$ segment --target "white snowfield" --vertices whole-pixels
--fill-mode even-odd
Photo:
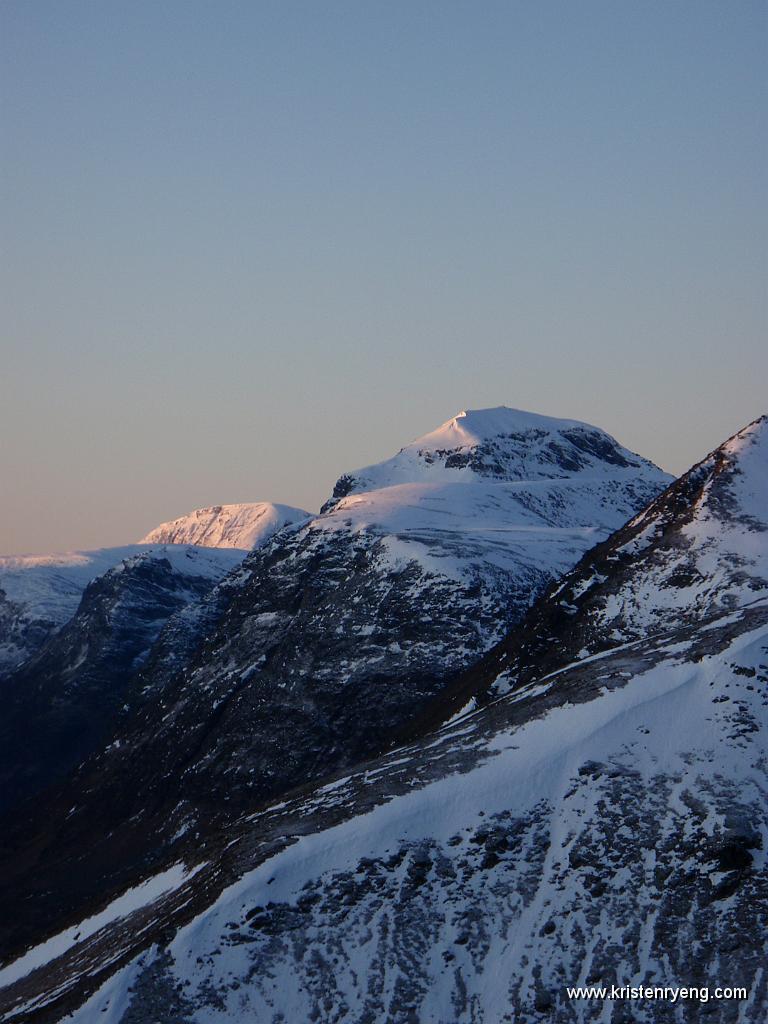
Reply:
[[[76,609],[83,591],[91,580],[103,574],[126,558],[132,557],[144,549],[135,544],[120,547],[42,555],[0,556],[0,587],[8,599],[29,609],[30,614],[60,624],[69,619]]]
[[[310,513],[290,506],[264,502],[220,505],[198,509],[186,515],[159,525],[142,538],[139,544],[181,544],[220,548],[234,548],[249,550],[260,546],[285,525],[297,523],[310,518]]]
[[[613,477],[520,481],[488,480],[472,475],[460,482],[401,483],[345,496],[327,513],[310,521],[304,529],[315,544],[333,536],[356,535],[387,538],[379,564],[381,571],[403,568],[411,561],[428,576],[441,575],[460,583],[501,571],[525,581],[527,571],[534,573],[539,584],[561,574],[578,560],[584,551],[605,537],[632,513],[632,501]]]

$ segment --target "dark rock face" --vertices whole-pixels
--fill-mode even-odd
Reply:
[[[0,684],[3,715],[0,725],[0,812],[7,812],[12,806],[64,775],[108,737],[123,713],[129,682],[166,621],[180,609],[208,593],[214,582],[207,577],[185,576],[173,570],[167,559],[137,556],[88,585],[76,616],[43,647],[42,651],[16,673]]]
[[[21,604],[8,598],[4,590],[0,586],[0,677],[9,674],[18,665],[22,663],[35,652],[42,648],[59,626],[48,618],[30,616],[27,609]]]
[[[324,503],[321,509],[321,514],[331,511],[335,506],[339,500],[347,496],[355,490],[356,484],[354,476],[347,474],[343,474],[337,481],[335,485],[330,499]]]
[[[532,443],[537,445],[537,457],[544,473],[551,473],[552,477],[579,472],[588,468],[591,456],[608,465],[629,468],[633,463],[631,457],[601,431],[585,428],[562,429],[558,438],[553,438],[544,430],[532,430],[505,434],[497,440],[479,445],[471,451],[438,451],[429,454],[431,458],[443,459],[448,468],[470,468],[480,476],[496,478],[514,478],[529,455]]]
[[[88,584],[125,560],[143,553],[145,549],[136,544],[122,547],[45,556],[0,556],[0,679],[6,678],[32,658],[76,612]]]

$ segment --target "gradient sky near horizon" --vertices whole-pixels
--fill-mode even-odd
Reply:
[[[0,7],[2,322],[0,361],[0,552],[50,551],[130,542],[164,519],[213,503],[270,499],[316,509],[341,472],[385,458],[460,410],[501,404],[593,422],[672,472],[680,472],[766,408],[768,4],[741,0],[660,2],[391,0],[347,2],[6,0]]]

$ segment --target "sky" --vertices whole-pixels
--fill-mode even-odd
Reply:
[[[341,473],[385,458],[463,409],[505,405],[593,423],[676,474],[768,407],[768,204],[768,4],[742,1],[470,0],[305,0],[150,0],[6,0],[0,6],[0,300],[0,553],[39,552],[128,543],[162,521],[213,503],[272,500],[316,510]]]

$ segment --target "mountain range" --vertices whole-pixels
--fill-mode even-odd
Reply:
[[[461,414],[376,466],[344,474],[318,516],[288,515],[227,572],[184,572],[177,553],[143,552],[92,580],[75,612],[3,680],[6,802],[0,823],[2,898],[0,1008],[10,1020],[185,1024],[232,1020],[381,1022],[688,1021],[763,1021],[768,1002],[764,939],[768,918],[765,729],[768,673],[768,418],[761,417],[675,481],[595,427],[501,408]],[[212,556],[203,542],[243,536],[237,512],[218,522],[223,506],[153,530],[143,544],[194,543],[182,556],[198,568]],[[569,987],[714,985],[743,986],[746,997],[732,1001],[634,1002],[568,995]]]
[[[0,556],[0,678],[12,671],[40,649],[57,630],[72,618],[89,583],[134,556],[176,557],[175,568],[183,575],[223,576],[252,549],[264,543],[282,526],[307,519],[310,513],[289,506],[260,502],[204,508],[158,526],[141,540],[128,546],[46,555]],[[206,564],[202,571],[189,571],[192,565],[185,556],[194,557],[191,547],[218,549],[218,555],[206,550]],[[169,544],[185,550],[167,551]]]

